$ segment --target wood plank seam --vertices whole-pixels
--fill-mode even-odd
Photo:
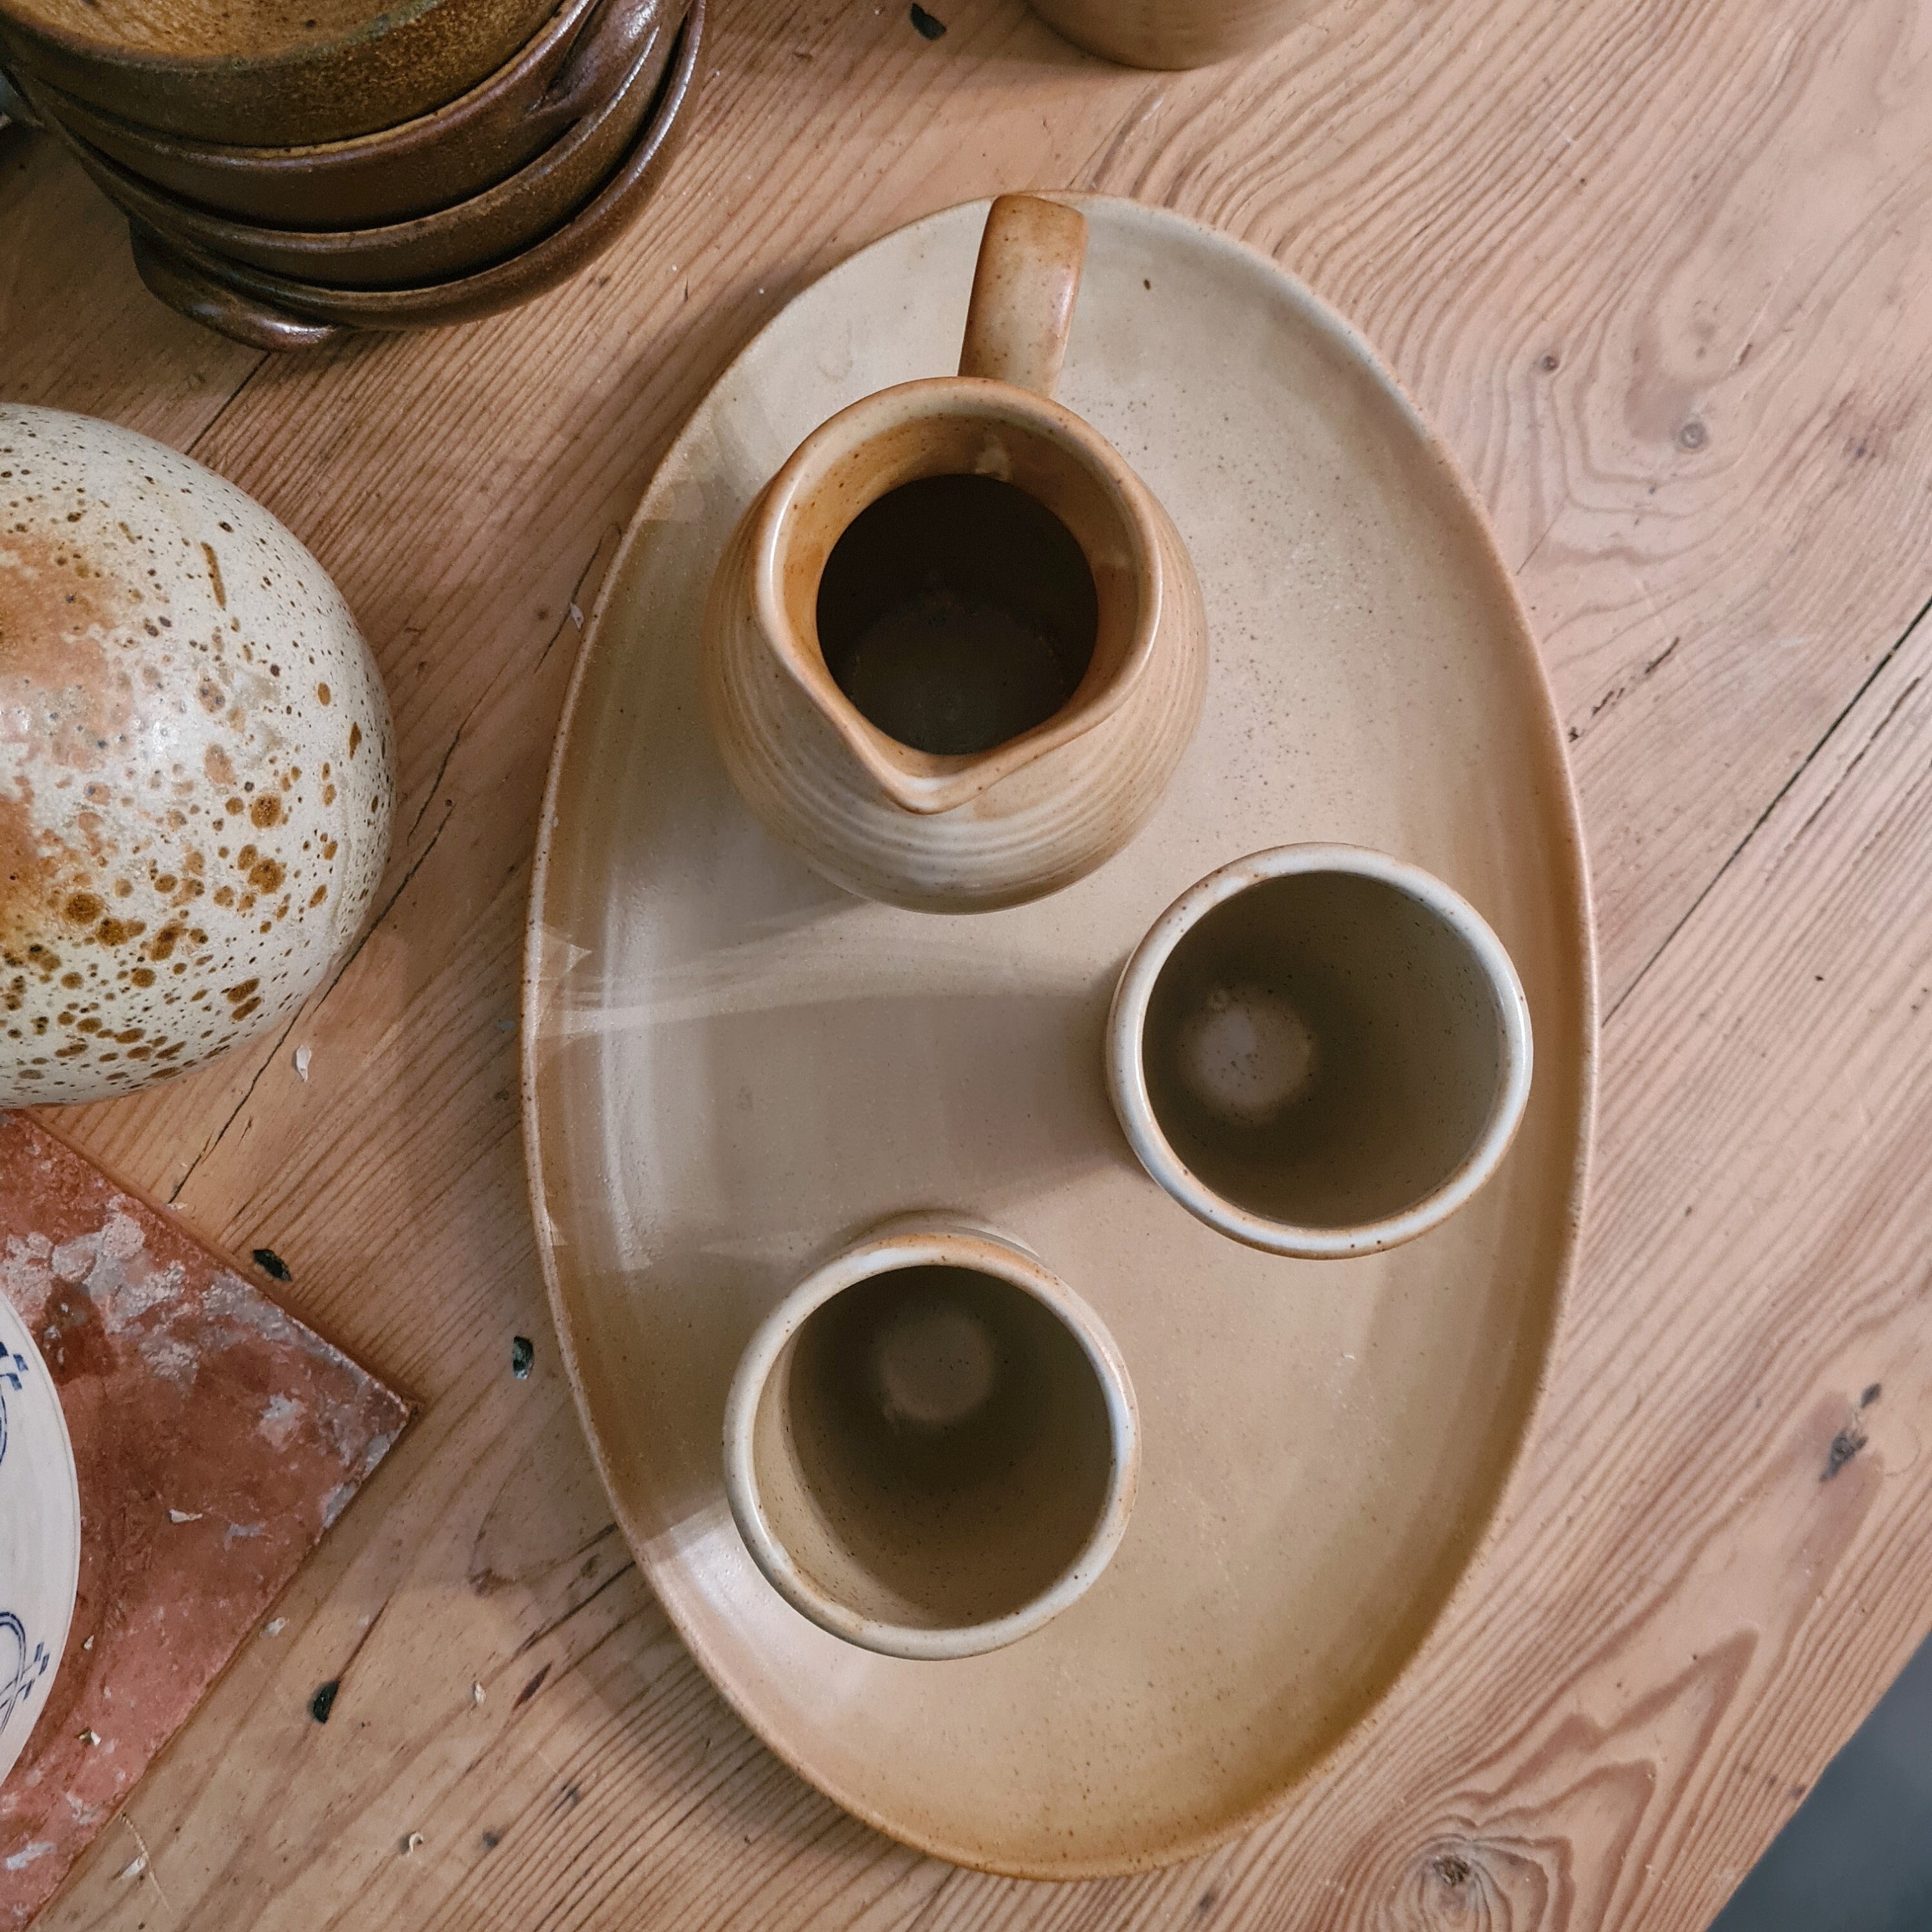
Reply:
[[[1932,597],[1928,597],[1897,638],[1876,662],[1821,735],[1802,759],[1652,954],[1604,1014],[1600,1026],[1606,1029],[1628,999],[1695,915],[1700,906],[1769,820],[1781,802],[1854,712],[1860,702],[1932,610]],[[1901,705],[1910,694],[1910,687],[1898,701]]]

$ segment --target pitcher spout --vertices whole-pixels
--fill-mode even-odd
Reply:
[[[755,515],[752,560],[760,629],[784,672],[890,802],[902,811],[927,816],[954,809],[1101,723],[1119,708],[1144,668],[1162,619],[1163,560],[1147,536],[1159,514],[1138,482],[1091,428],[1052,401],[988,380],[952,378],[905,385],[858,403],[834,419],[777,476]]]

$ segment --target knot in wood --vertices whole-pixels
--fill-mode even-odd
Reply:
[[[1540,1888],[1532,1882],[1526,1888],[1516,1883],[1508,1849],[1482,1846],[1462,1835],[1442,1837],[1424,1844],[1414,1857],[1397,1897],[1390,1901],[1394,1916],[1384,1915],[1390,1932],[1516,1932],[1541,1922],[1533,1911],[1520,1911]]]

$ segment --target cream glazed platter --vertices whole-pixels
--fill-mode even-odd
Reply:
[[[969,916],[923,915],[845,896],[762,831],[733,791],[706,728],[699,687],[699,630],[712,568],[738,518],[800,440],[831,413],[884,386],[952,370],[987,204],[956,207],[885,236],[800,294],[742,352],[696,410],[652,483],[608,580],[568,700],[540,834],[524,985],[524,1121],[540,1250],[583,1420],[625,1534],[686,1644],[743,1718],[788,1763],[849,1810],[904,1842],[963,1864],[1060,1879],[1142,1870],[1198,1852],[1258,1819],[1372,1713],[1477,1558],[1516,1460],[1576,1255],[1594,1080],[1594,951],[1579,824],[1553,704],[1520,603],[1478,505],[1442,446],[1358,337],[1271,261],[1179,216],[1114,200],[1079,198],[1090,234],[1058,398],[1110,440],[1172,514],[1199,574],[1211,646],[1202,722],[1166,796],[1136,840],[1088,878],[1032,904]],[[1006,1649],[934,1663],[861,1652],[806,1620],[754,1567],[727,1507],[720,1445],[728,1387],[747,1339],[799,1277],[871,1225],[917,1210],[956,1212],[1021,1240],[1099,1313],[1134,1378],[1142,1434],[1138,1497],[1113,1562],[1077,1604]],[[1524,1124],[1496,1180],[1457,1216],[1402,1247],[1348,1260],[1289,1260],[1238,1246],[1184,1211],[1138,1166],[1108,1106],[1102,1040],[1114,984],[1142,935],[1187,886],[1244,854],[1301,841],[1369,845],[1428,868],[1470,901],[1508,946],[1529,1000],[1536,1066]]]

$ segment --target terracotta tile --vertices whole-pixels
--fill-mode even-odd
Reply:
[[[79,1596],[65,1654],[26,1753],[0,1788],[0,1928],[22,1926],[47,1899],[393,1442],[410,1412],[401,1399],[280,1308],[172,1217],[123,1191],[83,1157],[19,1114],[0,1117],[0,1287],[27,1321],[59,1387],[79,1471],[83,1530]]]

